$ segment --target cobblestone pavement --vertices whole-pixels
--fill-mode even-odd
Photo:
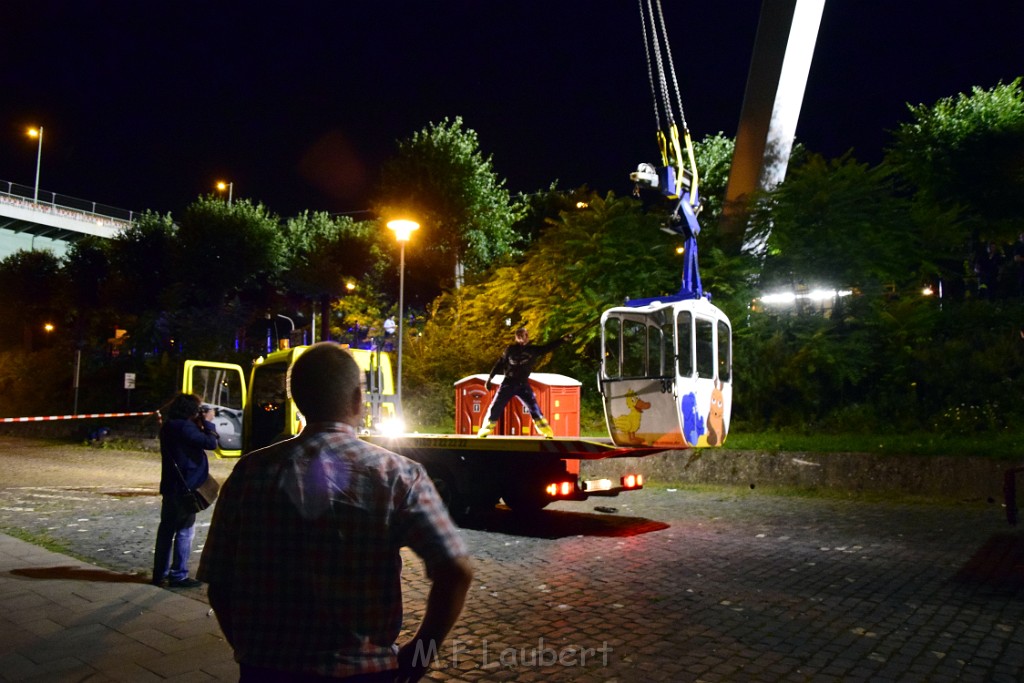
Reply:
[[[971,503],[874,502],[773,496],[745,488],[694,491],[660,486],[614,498],[557,504],[527,520],[502,508],[463,527],[478,571],[465,612],[428,676],[435,681],[1019,681],[1024,675],[1024,535],[1008,525],[999,504]],[[158,510],[158,456],[153,453],[61,446],[0,436],[0,530],[53,541],[75,556],[121,572],[148,573]],[[421,615],[427,588],[418,560],[406,555],[406,623],[414,626]],[[200,514],[195,550],[202,548],[210,514]],[[225,477],[233,463],[217,460],[214,470]],[[189,596],[205,601],[203,589],[193,589]]]

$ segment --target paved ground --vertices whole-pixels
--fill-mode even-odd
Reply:
[[[658,487],[614,499],[558,504],[530,520],[520,520],[502,508],[463,529],[477,565],[477,578],[465,612],[429,676],[434,681],[1020,681],[1024,673],[1024,534],[1007,525],[1001,506],[991,503],[935,504],[777,497],[746,488],[699,491]],[[103,570],[0,535],[0,680],[234,680],[236,670],[206,606],[204,589],[171,591],[140,584],[149,569],[159,500],[156,494],[157,460],[155,454],[49,446],[0,436],[0,530],[50,539]],[[406,622],[413,625],[421,614],[427,586],[415,556],[406,556]],[[209,512],[200,515],[197,551],[204,540]],[[219,461],[214,467],[226,475],[232,463]]]

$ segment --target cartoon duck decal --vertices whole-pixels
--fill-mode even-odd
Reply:
[[[634,390],[629,389],[626,394],[626,403],[628,411],[626,414],[613,417],[613,424],[617,432],[626,434],[629,440],[633,442],[639,442],[637,435],[641,424],[643,411],[650,408],[651,404],[641,399]]]

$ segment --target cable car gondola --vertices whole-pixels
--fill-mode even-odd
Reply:
[[[644,162],[630,177],[641,188],[657,192],[673,205],[667,230],[685,237],[684,267],[680,291],[674,295],[634,300],[605,311],[601,317],[602,360],[599,382],[609,434],[616,445],[687,448],[722,446],[729,430],[732,394],[732,337],[729,319],[705,294],[700,280],[696,238],[701,228],[696,218],[700,211],[698,177],[692,143],[684,118],[659,0],[639,0],[662,162],[660,169]],[[683,133],[681,138],[668,91],[668,76],[674,84]],[[664,111],[669,130],[662,131],[660,110]]]

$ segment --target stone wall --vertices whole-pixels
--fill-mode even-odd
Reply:
[[[615,479],[627,472],[642,473],[648,481],[666,484],[709,484],[754,487],[782,486],[800,489],[860,493],[876,492],[967,500],[1003,501],[1004,472],[1021,463],[966,456],[898,456],[856,453],[812,453],[741,451],[722,449],[703,449],[683,451],[670,451],[642,458],[620,458],[581,462],[581,475],[584,479],[604,477]],[[1018,475],[1018,485],[1024,489],[1024,475]]]

